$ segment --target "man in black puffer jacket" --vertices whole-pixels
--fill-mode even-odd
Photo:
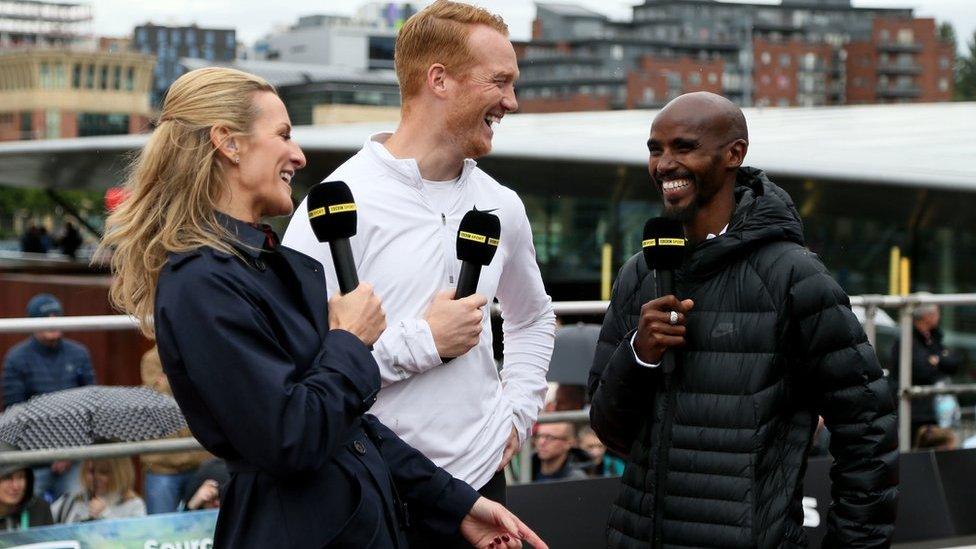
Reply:
[[[849,300],[814,254],[804,248],[801,221],[790,197],[758,170],[741,166],[749,144],[745,120],[739,108],[715,94],[695,93],[676,98],[657,115],[651,129],[649,170],[654,187],[662,194],[666,214],[682,221],[688,242],[686,262],[675,275],[677,296],[656,296],[654,278],[638,253],[622,267],[614,288],[589,381],[592,426],[609,448],[629,456],[619,496],[609,515],[608,542],[615,548],[675,547],[770,548],[805,546],[801,488],[808,450],[820,415],[832,433],[832,499],[824,547],[888,547],[896,512],[898,458],[894,404],[874,352],[849,307]],[[676,353],[677,367],[670,375],[655,367],[666,350]]]

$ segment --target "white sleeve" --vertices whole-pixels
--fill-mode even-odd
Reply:
[[[654,368],[658,367],[661,363],[648,363],[641,360],[637,354],[636,349],[634,343],[637,333],[636,331],[631,338],[630,341],[631,350],[634,358],[638,365],[643,367]]]
[[[373,347],[373,355],[379,367],[382,388],[386,386],[427,370],[441,364],[429,326],[424,319],[405,319],[388,326]],[[337,295],[339,291],[338,281],[328,245],[318,241],[311,228],[307,213],[306,203],[304,199],[292,217],[282,240],[282,244],[318,260],[323,266],[323,270],[329,295]],[[351,242],[355,257],[357,244],[354,237]]]
[[[503,268],[496,295],[500,305],[504,338],[504,359],[501,377],[504,398],[514,413],[513,422],[519,438],[520,445],[524,443],[542,408],[547,387],[546,376],[553,349],[555,322],[551,298],[546,293],[538,266],[530,227],[523,208],[520,227],[516,233],[517,240]]]

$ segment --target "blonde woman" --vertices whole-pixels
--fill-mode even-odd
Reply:
[[[83,461],[80,476],[82,491],[65,495],[55,501],[52,507],[55,523],[73,523],[94,520],[139,517],[147,515],[145,501],[134,490],[135,473],[130,457],[115,458]]]
[[[265,217],[292,213],[291,181],[306,159],[292,138],[289,116],[274,88],[255,76],[229,69],[207,68],[184,74],[168,91],[156,129],[132,169],[126,185],[129,195],[108,220],[104,247],[113,247],[113,302],[139,319],[146,334],[156,338],[163,367],[193,433],[210,452],[226,460],[232,477],[222,498],[215,537],[215,547],[336,547],[381,548],[405,547],[406,517],[444,532],[460,532],[476,547],[520,547],[522,537],[537,547],[546,546],[511,513],[442,471],[367,413],[380,387],[379,371],[369,349],[386,327],[381,304],[368,284],[328,300],[320,266],[315,260],[279,245],[275,233],[260,221]]]

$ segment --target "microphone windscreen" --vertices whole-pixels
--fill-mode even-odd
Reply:
[[[662,217],[650,218],[645,224],[642,243],[643,253],[647,266],[651,270],[667,270],[672,271],[677,269],[682,265],[686,241],[682,224],[678,221]]]
[[[356,234],[357,226],[356,206],[351,191],[346,183],[339,181],[320,182],[312,187],[307,198],[307,207],[309,220],[313,231],[320,242],[332,241],[339,238],[350,238]]]
[[[473,209],[465,214],[460,223],[456,243],[457,257],[460,261],[469,262],[483,266],[489,265],[499,245],[500,229],[500,221],[498,217],[491,213]]]

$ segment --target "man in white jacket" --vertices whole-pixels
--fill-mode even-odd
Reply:
[[[491,499],[504,502],[505,482],[502,469],[527,438],[543,404],[555,326],[551,300],[543,287],[526,212],[519,197],[476,167],[474,159],[490,152],[493,129],[507,113],[518,109],[513,87],[518,75],[516,57],[503,19],[471,5],[439,0],[408,20],[398,34],[395,56],[402,97],[401,120],[396,132],[372,135],[361,150],[325,179],[346,181],[357,203],[358,227],[351,244],[359,278],[372,284],[383,302],[389,326],[373,348],[384,386],[371,411],[402,438],[453,475],[465,481]],[[452,301],[460,266],[454,245],[461,217],[474,207],[492,211],[501,220],[500,244],[492,263],[482,269],[476,295]],[[282,243],[322,261],[330,293],[339,289],[328,246],[314,238],[304,202],[292,219]],[[497,298],[503,314],[504,361],[500,376],[493,355],[488,303]],[[412,535],[411,547],[461,547],[464,540],[433,539],[421,531]],[[458,357],[442,363],[440,357]]]

